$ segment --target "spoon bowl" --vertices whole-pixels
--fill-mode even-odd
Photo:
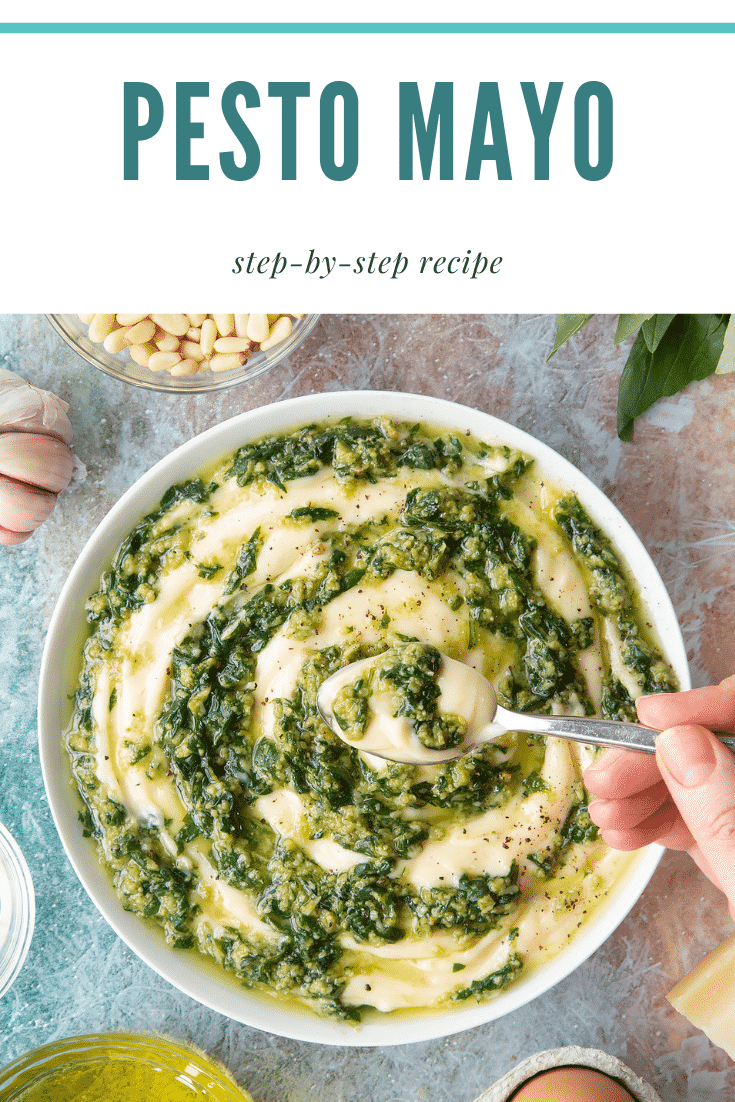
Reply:
[[[376,757],[405,764],[436,764],[460,758],[486,743],[499,741],[510,732],[522,732],[563,738],[589,745],[617,748],[655,754],[655,741],[659,731],[640,724],[580,716],[542,715],[508,710],[498,704],[494,687],[484,675],[471,666],[442,654],[442,666],[437,680],[445,712],[457,714],[466,722],[464,738],[456,745],[440,749],[433,749],[423,744],[415,734],[412,723],[404,716],[391,714],[387,695],[379,692],[371,695],[368,702],[368,720],[363,737],[350,737],[334,710],[334,700],[343,688],[368,675],[381,661],[381,655],[348,664],[323,682],[317,693],[317,709],[325,724],[346,743]],[[735,753],[735,739],[718,733],[718,738]]]

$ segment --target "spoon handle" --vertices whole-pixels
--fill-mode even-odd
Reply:
[[[582,717],[550,716],[511,712],[498,706],[493,722],[508,730],[516,730],[565,738],[582,743],[654,753],[656,736],[661,732],[639,724]],[[735,737],[717,733],[720,741],[735,753]]]

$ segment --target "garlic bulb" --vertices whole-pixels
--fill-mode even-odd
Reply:
[[[57,493],[68,485],[71,478],[73,466],[73,456],[66,444],[56,437],[35,433],[8,432],[0,430],[0,474]]]
[[[7,369],[0,369],[0,432],[13,431],[22,431],[49,434],[59,437],[68,445],[73,441],[73,430],[67,415],[68,404],[50,392],[35,387]]]
[[[69,484],[75,459],[69,449],[73,436],[73,431],[67,415],[68,404],[51,393],[26,382],[10,371],[0,368],[0,544],[17,544],[26,539],[50,514],[56,502],[56,495]]]

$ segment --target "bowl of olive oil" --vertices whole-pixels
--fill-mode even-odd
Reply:
[[[212,1102],[252,1102],[251,1096],[241,1088],[227,1070],[190,1045],[158,1036],[147,1037],[124,1033],[105,1033],[72,1037],[46,1044],[18,1058],[0,1070],[0,1102],[92,1102],[103,1098],[107,1102]]]

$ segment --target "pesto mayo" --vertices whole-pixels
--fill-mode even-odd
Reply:
[[[321,424],[249,444],[197,478],[172,488],[123,543],[87,607],[92,631],[85,646],[74,718],[67,741],[89,829],[125,907],[161,925],[170,944],[208,953],[246,984],[352,1020],[367,1006],[385,1012],[483,999],[561,950],[623,872],[629,859],[604,847],[587,813],[581,770],[592,758],[588,748],[517,733],[443,765],[397,765],[347,746],[325,726],[316,712],[316,692],[324,679],[352,661],[409,648],[418,640],[485,674],[503,705],[515,710],[633,718],[636,694],[676,688],[675,677],[647,634],[633,587],[612,547],[575,499],[536,475],[530,458],[506,447],[381,419]]]
[[[413,764],[435,764],[463,755],[486,732],[503,736],[504,728],[489,728],[498,705],[493,688],[484,676],[468,663],[449,658],[436,649],[418,641],[392,647],[377,656],[352,663],[332,675],[320,688],[317,699],[318,710],[328,726],[346,742],[364,753]]]

